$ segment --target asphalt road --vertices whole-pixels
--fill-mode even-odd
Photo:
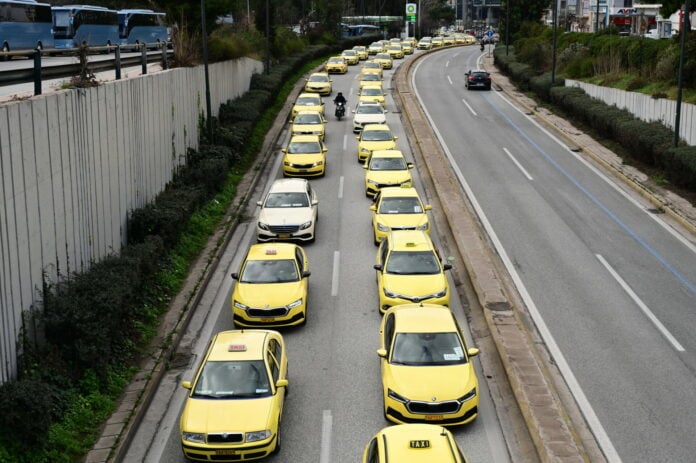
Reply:
[[[452,48],[428,56],[416,66],[413,81],[420,98],[479,213],[528,306],[529,311],[609,461],[643,461],[692,462],[696,453],[696,435],[693,418],[696,414],[696,338],[696,248],[694,237],[683,237],[644,202],[614,182],[515,107],[499,91],[467,91],[464,86],[464,72],[476,66],[479,48]]]
[[[383,417],[379,365],[377,356],[379,316],[373,266],[376,250],[372,242],[369,206],[364,190],[364,171],[357,161],[357,143],[353,134],[350,117],[338,122],[333,116],[332,96],[326,99],[328,123],[326,141],[329,147],[326,178],[310,180],[319,194],[319,218],[316,243],[306,246],[311,269],[308,320],[304,327],[282,330],[288,345],[290,393],[287,400],[282,424],[283,448],[279,455],[269,458],[269,462],[359,462],[364,446],[375,432],[388,424]],[[254,241],[254,208],[247,211],[248,220],[237,229],[215,276],[205,293],[175,358],[133,440],[123,461],[166,462],[185,461],[180,448],[178,420],[185,398],[185,390],[177,384],[182,380],[191,379],[212,333],[233,328],[229,298],[233,283],[229,275],[237,270],[247,247]],[[500,427],[478,359],[475,359],[481,386],[480,415],[472,424],[452,429],[457,440],[472,462],[510,462]],[[342,90],[352,108],[357,100],[357,67],[351,67],[345,76],[334,76],[334,93]],[[389,96],[387,104],[389,125],[399,137],[398,146],[412,160],[394,103]],[[452,306],[462,327],[468,327],[461,303],[453,293]],[[280,156],[269,167],[269,182],[278,177]],[[263,181],[251,202],[261,198],[269,183]],[[386,71],[384,87],[389,88],[392,71]],[[469,345],[476,345],[467,331]],[[288,138],[286,133],[280,138],[283,142]]]

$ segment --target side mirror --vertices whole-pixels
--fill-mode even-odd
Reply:
[[[388,113],[389,112],[386,108],[384,111],[384,113]]]
[[[285,154],[286,152],[287,154],[287,150],[286,148],[282,148],[280,151]]]
[[[263,202],[261,201],[257,201],[257,206],[262,206],[263,204]]]
[[[288,380],[286,379],[280,379],[275,382],[276,388],[284,387],[287,387],[288,385]]]
[[[473,357],[478,355],[480,351],[478,348],[469,348],[467,351],[467,353],[469,357]]]
[[[239,274],[235,272],[236,273],[232,273],[231,276],[234,280],[238,280],[239,278]]]
[[[189,390],[192,388],[192,383],[189,381],[182,381],[181,384],[182,387]]]
[[[397,136],[392,137],[395,139],[393,140],[398,140],[399,137]]]
[[[425,211],[429,211],[432,210],[432,206],[430,205],[425,205],[424,208]]]
[[[410,162],[407,163],[407,168],[410,169],[412,169],[414,166],[414,164]]]
[[[322,152],[327,152],[328,150],[328,148],[324,147],[322,148]]]
[[[310,276],[311,276],[311,272],[309,271],[304,271],[302,274],[302,278],[306,278]]]
[[[444,264],[443,265],[443,270],[448,271],[446,270],[450,270],[452,269],[452,265],[448,263]]]
[[[363,169],[367,170],[368,168],[367,162],[365,162],[362,166]]]
[[[372,266],[374,267],[373,268],[378,271],[382,271],[383,267],[381,264],[376,264]]]
[[[311,203],[312,206],[315,206],[319,204],[319,201],[317,200],[313,200]]]
[[[382,348],[381,348],[376,351],[378,356],[382,358],[386,358],[387,354],[387,350]]]
[[[375,206],[374,204],[370,206],[369,209],[371,211],[376,212],[377,208],[376,209],[376,204]]]

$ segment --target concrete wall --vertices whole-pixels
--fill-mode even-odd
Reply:
[[[16,370],[16,344],[22,321],[22,312],[30,309],[37,300],[42,286],[42,275],[55,282],[60,275],[85,271],[91,263],[111,253],[117,253],[126,240],[126,220],[129,212],[150,202],[172,178],[188,148],[197,148],[199,116],[206,113],[204,69],[200,66],[195,68],[179,68],[121,81],[105,83],[93,88],[68,90],[0,106],[0,362],[0,383],[15,376]],[[241,95],[248,89],[252,74],[262,72],[263,64],[248,58],[209,65],[211,107],[215,116],[221,103]]]
[[[578,81],[566,79],[566,86],[580,87],[589,95],[611,105],[615,105],[619,108],[628,110],[637,117],[645,121],[656,121],[661,122],[673,131],[676,114],[676,100],[654,99],[649,95],[594,85]],[[696,105],[682,103],[680,119],[680,137],[692,146],[696,145]]]

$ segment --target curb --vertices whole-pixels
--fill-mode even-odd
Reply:
[[[515,289],[507,285],[497,256],[491,248],[487,237],[460,185],[448,164],[441,146],[434,136],[431,127],[410,87],[408,77],[411,66],[426,54],[421,54],[398,68],[393,80],[396,95],[404,117],[404,124],[414,136],[409,141],[415,156],[419,157],[432,179],[437,179],[434,189],[442,205],[451,235],[467,269],[459,269],[468,273],[484,313],[485,319],[499,354],[524,420],[534,443],[540,461],[576,463],[589,461],[589,457],[560,399],[549,372],[537,352],[536,346],[521,320],[514,300],[518,300]]]

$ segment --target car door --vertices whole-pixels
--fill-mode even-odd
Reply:
[[[318,214],[318,196],[315,190],[311,186],[309,182],[307,182],[307,188],[306,192],[312,209],[312,219],[316,226]]]

